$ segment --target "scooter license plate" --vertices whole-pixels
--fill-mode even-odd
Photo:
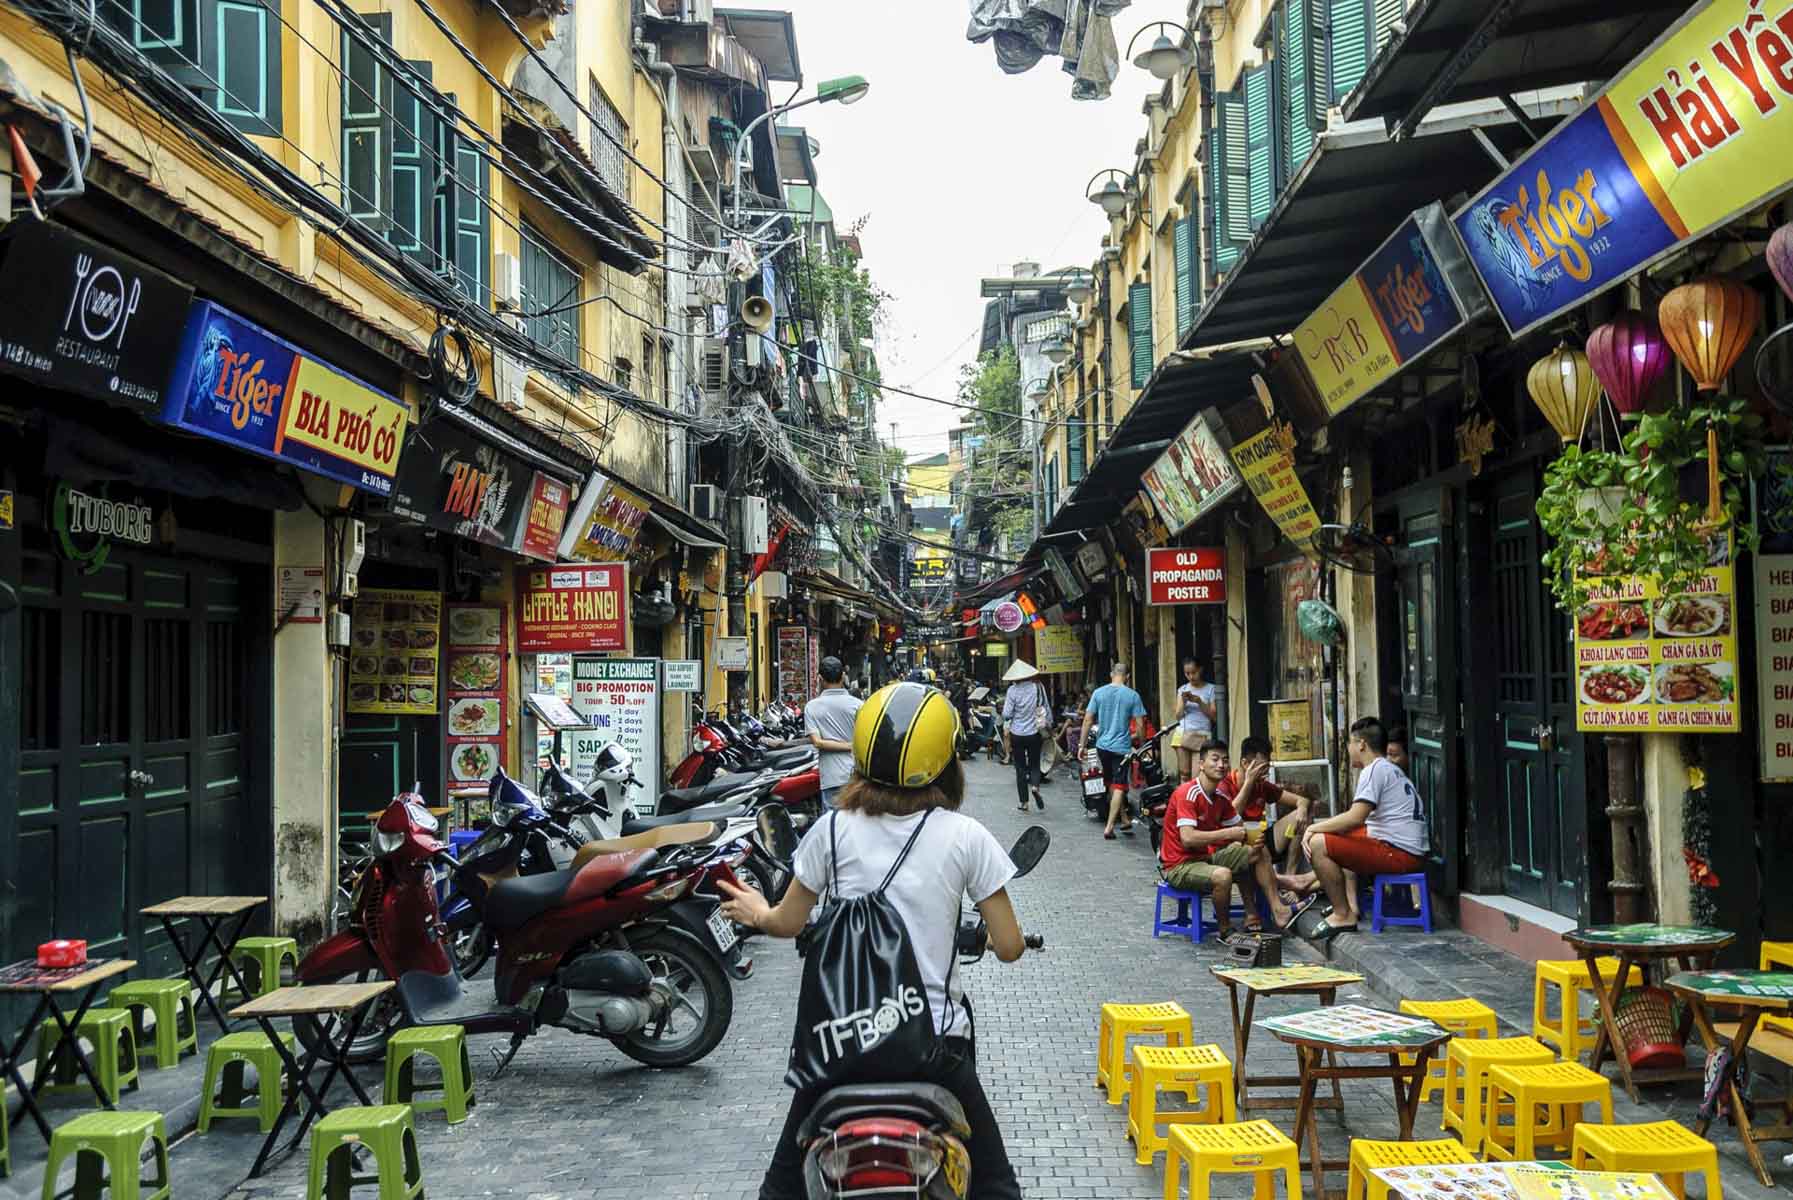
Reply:
[[[1100,776],[1083,779],[1084,794],[1088,796],[1099,796],[1105,791],[1105,784]]]
[[[734,945],[738,938],[732,922],[721,913],[720,905],[716,909],[712,910],[707,919],[708,924],[720,952],[727,953]]]

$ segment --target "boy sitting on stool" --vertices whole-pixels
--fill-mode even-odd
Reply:
[[[1240,888],[1247,933],[1261,930],[1256,898],[1261,887],[1278,929],[1286,924],[1292,913],[1277,894],[1272,864],[1265,854],[1254,863],[1251,847],[1253,833],[1261,840],[1263,831],[1260,825],[1250,831],[1219,788],[1230,766],[1227,744],[1210,738],[1196,749],[1195,776],[1172,793],[1166,809],[1160,853],[1162,873],[1167,883],[1180,891],[1212,894],[1217,940],[1226,941],[1231,935],[1229,907],[1234,883]]]

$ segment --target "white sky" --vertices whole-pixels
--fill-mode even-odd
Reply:
[[[843,230],[862,215],[871,217],[863,236],[868,270],[895,299],[879,350],[885,381],[933,396],[954,400],[959,367],[974,358],[983,307],[978,280],[1008,274],[1014,261],[1037,260],[1044,270],[1092,264],[1107,224],[1100,210],[1083,198],[1083,186],[1099,169],[1131,167],[1135,142],[1146,130],[1141,104],[1160,84],[1124,59],[1127,42],[1149,20],[1180,20],[1186,0],[1137,0],[1114,20],[1123,60],[1110,100],[1073,102],[1062,59],[1047,56],[1028,74],[1008,76],[996,66],[993,45],[966,42],[968,0],[731,0],[736,6],[788,11],[794,16],[807,96],[824,79],[847,74],[866,75],[873,89],[855,106],[813,105],[791,115],[819,141],[818,183]],[[884,439],[896,421],[898,443],[912,459],[943,450],[959,410],[886,393],[878,414]],[[790,85],[778,84],[774,98],[783,101]]]

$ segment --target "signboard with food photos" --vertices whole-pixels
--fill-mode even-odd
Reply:
[[[484,795],[496,771],[504,765],[505,729],[504,681],[508,642],[505,606],[495,604],[448,604],[446,611],[446,709],[445,732],[448,750],[448,794],[453,795]]]
[[[1603,575],[1592,582],[1589,601],[1576,613],[1575,646],[1577,729],[1584,732],[1736,732],[1740,729],[1733,544],[1727,531],[1709,539],[1708,569],[1685,593],[1663,596],[1653,582],[1635,576]]]
[[[363,589],[353,604],[348,679],[348,711],[352,713],[435,715],[438,710],[438,668],[442,599],[438,591]]]

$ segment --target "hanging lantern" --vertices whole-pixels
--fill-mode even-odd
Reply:
[[[1661,327],[1668,344],[1701,391],[1717,391],[1752,337],[1761,312],[1761,298],[1751,287],[1715,274],[1675,288],[1663,298],[1659,310]]]
[[[1767,248],[1766,257],[1770,269],[1782,290],[1789,299],[1793,301],[1793,221],[1778,228],[1771,237]]]
[[[1668,365],[1668,349],[1655,319],[1637,310],[1626,310],[1592,332],[1586,345],[1589,364],[1620,414],[1630,417],[1641,412],[1645,396],[1661,376]]]
[[[1578,440],[1600,395],[1600,383],[1591,366],[1587,355],[1560,343],[1557,348],[1534,364],[1526,377],[1527,388],[1534,401],[1565,444]]]

